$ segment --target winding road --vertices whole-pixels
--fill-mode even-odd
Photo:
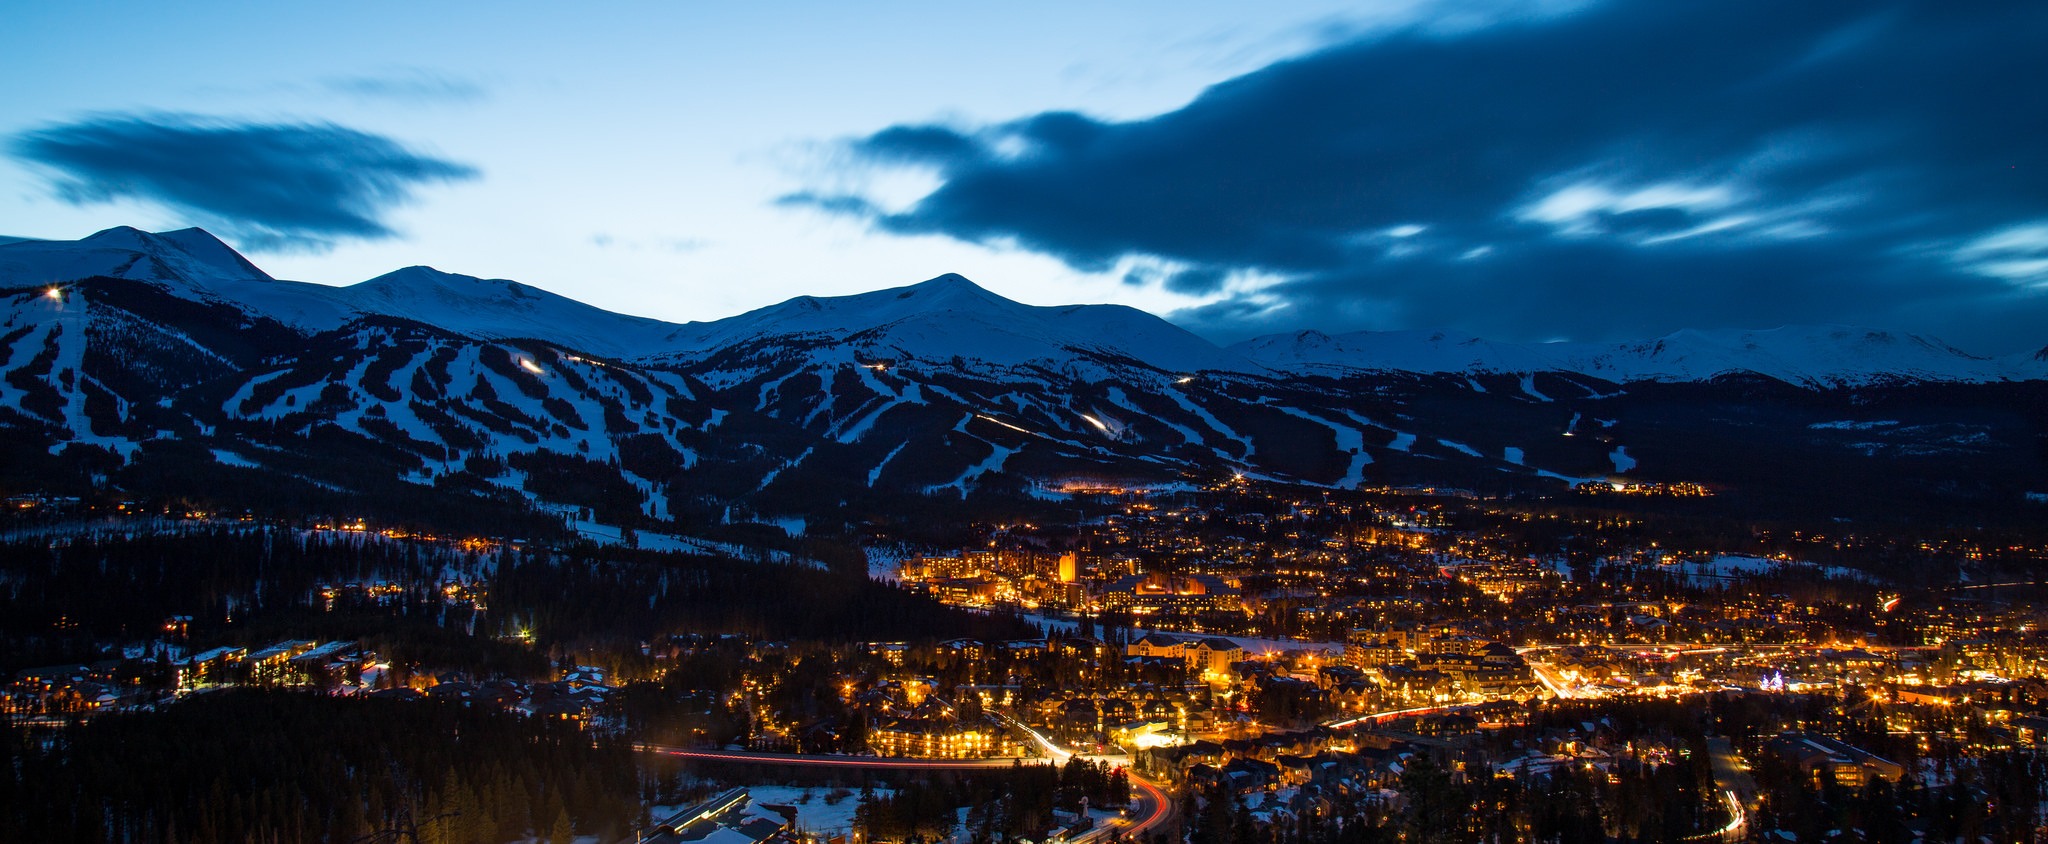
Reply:
[[[1018,765],[1056,764],[1076,755],[1036,731],[1012,721],[1048,754],[1044,757],[1022,758],[1015,757],[965,760],[771,753],[735,750],[688,748],[654,744],[636,744],[635,749],[641,752],[702,761],[865,770],[908,770],[951,771],[1005,769]],[[1072,844],[1086,844],[1120,831],[1127,840],[1170,829],[1177,811],[1174,800],[1153,782],[1126,768],[1134,793],[1128,817],[1136,820],[1112,820],[1071,839]]]

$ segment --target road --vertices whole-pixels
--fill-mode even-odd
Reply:
[[[1744,839],[1749,804],[1754,802],[1757,792],[1757,786],[1744,761],[1736,752],[1730,740],[1725,735],[1708,738],[1708,748],[1713,777],[1720,801],[1730,814],[1730,820],[1720,829],[1693,836],[1689,840],[1701,841],[1715,839],[1732,842]]]
[[[1174,827],[1177,808],[1175,801],[1155,784],[1131,771],[1127,771],[1130,781],[1137,793],[1132,806],[1134,816],[1139,816],[1140,820],[1125,831],[1125,838],[1140,839],[1145,835],[1170,832]]]
[[[1176,803],[1155,784],[1125,765],[1125,771],[1136,794],[1131,809],[1131,815],[1140,819],[1122,831],[1126,838],[1135,839],[1147,834],[1166,832],[1173,828],[1177,809]],[[1061,762],[1079,755],[1055,742],[1037,730],[1009,716],[998,714],[1001,719],[1023,733],[1044,752],[1047,759]],[[1077,837],[1072,844],[1084,844],[1105,837],[1115,830],[1112,825],[1104,825]],[[1110,761],[1100,757],[1080,755],[1092,761]],[[1111,763],[1120,765],[1120,760]]]
[[[1006,769],[1018,764],[1032,765],[1049,764],[1049,760],[1041,758],[936,759],[848,756],[821,754],[793,754],[689,748],[649,744],[636,744],[636,749],[643,752],[688,759],[742,763],[884,770],[969,770]]]
[[[1320,726],[1331,729],[1344,729],[1369,721],[1385,721],[1400,717],[1453,712],[1464,708],[1468,708],[1474,704],[1447,704],[1377,712],[1345,717],[1323,722]]]
[[[1047,757],[956,760],[771,753],[744,751],[688,748],[651,744],[635,744],[636,749],[642,752],[687,759],[741,763],[805,766],[865,770],[918,770],[943,771],[1007,769],[1015,765],[1056,764],[1077,755],[1020,722],[1011,721],[1047,753]],[[1130,840],[1171,830],[1177,814],[1176,802],[1155,783],[1126,768],[1134,793],[1129,816],[1137,819],[1119,831]],[[1075,844],[1084,844],[1120,830],[1117,823],[1103,825],[1076,838]]]

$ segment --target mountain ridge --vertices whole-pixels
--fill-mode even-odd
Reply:
[[[1277,333],[1221,347],[1148,312],[1120,305],[1031,306],[1011,301],[953,272],[901,287],[841,296],[800,296],[722,319],[681,323],[612,312],[522,282],[469,276],[415,265],[342,287],[278,280],[202,228],[153,233],[122,225],[73,241],[24,240],[0,244],[0,283],[51,284],[98,275],[168,284],[201,299],[232,304],[307,330],[332,330],[361,315],[380,314],[410,319],[479,339],[538,338],[611,358],[667,361],[704,356],[728,347],[788,340],[846,345],[872,357],[965,358],[1005,367],[1060,359],[1070,353],[1135,362],[1163,371],[1342,376],[1352,373],[1477,374],[1569,373],[1611,381],[1702,381],[1730,373],[1754,373],[1803,387],[1826,388],[1900,380],[1987,382],[2048,379],[2048,350],[1991,358],[1969,355],[1936,338],[1846,326],[1791,326],[1762,330],[1681,330],[1658,338],[1621,342],[1510,343],[1438,329],[1329,334],[1313,330]]]
[[[886,516],[937,499],[1056,500],[1074,478],[1173,488],[1241,476],[1324,490],[1446,486],[1506,496],[1673,482],[1745,491],[1778,504],[1899,512],[1900,507],[2029,507],[2046,459],[2037,414],[2048,381],[1965,383],[1936,368],[1933,380],[1827,381],[1778,359],[1812,345],[1886,362],[1927,358],[1981,363],[1935,341],[1856,328],[1740,333],[1683,332],[1633,347],[1578,346],[1580,357],[1438,331],[1392,336],[1412,359],[1359,353],[1389,336],[1293,333],[1244,353],[1219,347],[1144,311],[1116,305],[1031,306],[1009,301],[957,275],[846,297],[799,297],[722,320],[681,325],[610,313],[522,283],[409,267],[344,289],[268,278],[198,231],[158,235],[121,229],[94,240],[0,245],[0,486],[42,489],[53,483],[152,491],[245,507],[295,500],[304,511],[404,513],[451,500],[494,502],[559,521],[595,518],[609,525],[711,525],[858,511]],[[1730,377],[1730,354],[1753,369],[1768,363],[1787,378]],[[1654,363],[1696,380],[1627,380]]]
[[[1612,343],[1583,342],[1507,343],[1446,331],[1416,330],[1328,334],[1311,330],[1262,336],[1231,346],[1247,357],[1277,369],[1324,374],[1382,371],[1440,374],[1567,372],[1619,383],[1646,381],[1703,381],[1731,373],[1753,373],[1800,386],[1827,388],[1899,380],[1991,382],[2048,378],[2040,356],[1977,357],[1934,337],[1841,325],[1791,326],[1768,329],[1683,329],[1658,338]]]

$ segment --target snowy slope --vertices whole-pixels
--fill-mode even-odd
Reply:
[[[1380,371],[1422,373],[1504,373],[1569,372],[1615,381],[1703,381],[1728,373],[1754,373],[1801,386],[1828,387],[1912,380],[1986,382],[2048,378],[2048,361],[2024,354],[1992,359],[1970,355],[1929,337],[1840,326],[1794,326],[1762,331],[1681,331],[1652,340],[1613,344],[1583,343],[1503,343],[1447,332],[1399,331],[1328,335],[1313,331],[1263,336],[1230,347],[1254,360],[1278,370],[1304,372]]]
[[[105,230],[78,241],[24,240],[0,245],[0,282],[10,286],[28,286],[68,281],[95,275],[149,281],[176,281],[204,288],[214,281],[267,282],[272,278],[209,234],[197,228],[159,234],[146,233],[128,226]]]
[[[201,301],[223,303],[311,330],[335,328],[358,315],[331,286],[276,280],[209,233],[196,228],[164,233],[150,233],[118,226],[76,241],[28,241],[0,244],[0,287],[39,286],[102,276],[154,283],[179,296]]]
[[[311,332],[333,330],[363,316],[401,317],[474,339],[533,338],[599,355],[669,365],[701,360],[734,349],[753,349],[757,362],[732,374],[752,373],[779,350],[809,349],[820,365],[865,361],[943,363],[956,359],[999,367],[1062,365],[1095,372],[1130,363],[1169,373],[1217,371],[1255,375],[1368,371],[1423,373],[1577,373],[1610,381],[1704,381],[1727,373],[1755,373],[1802,386],[1831,387],[1914,380],[1992,382],[2048,378],[2048,351],[1997,358],[1973,357],[1930,337],[1836,326],[1790,327],[1761,331],[1680,331],[1662,338],[1628,343],[1504,343],[1443,331],[1363,332],[1333,335],[1310,331],[1261,337],[1224,349],[1148,313],[1114,304],[1038,307],[1012,302],[952,273],[905,287],[841,297],[801,297],[719,321],[679,324],[609,312],[521,283],[409,267],[346,288],[276,280],[211,235],[197,228],[154,234],[119,226],[76,241],[0,241],[0,287],[33,287],[99,275],[154,283],[181,297],[228,305]]]
[[[1288,371],[1342,370],[1371,370],[1424,373],[1507,372],[1551,371],[1562,368],[1562,356],[1544,346],[1499,343],[1448,331],[1407,331],[1361,332],[1331,335],[1316,330],[1261,336],[1230,347],[1267,366]]]
[[[1209,370],[1257,371],[1261,368],[1151,314],[1114,304],[1032,308],[1003,298],[951,273],[917,285],[843,297],[802,297],[726,319],[681,325],[605,311],[516,281],[478,278],[415,265],[346,288],[275,280],[199,228],[155,235],[123,226],[76,241],[29,241],[0,244],[0,286],[35,286],[99,275],[157,283],[182,296],[231,304],[309,331],[329,331],[365,315],[397,316],[477,339],[533,338],[614,358],[696,357],[735,345],[785,337],[852,345],[861,355],[932,361],[957,357],[1004,366],[1061,359],[1076,353],[1133,361],[1173,373]]]
[[[352,286],[340,287],[275,280],[209,233],[197,228],[154,234],[120,226],[77,241],[24,241],[0,244],[0,287],[37,286],[97,276],[152,282],[186,298],[228,304],[312,332],[332,330],[367,315],[397,316],[477,339],[532,337],[602,355],[622,356],[660,345],[676,326],[656,320],[612,313],[517,282],[444,273],[427,267],[408,267]]]
[[[675,355],[700,355],[730,346],[781,337],[804,338],[813,342],[850,343],[876,358],[942,361],[956,356],[1002,366],[1066,358],[1074,352],[1133,360],[1167,372],[1258,371],[1259,366],[1148,313],[1117,305],[1027,306],[1001,297],[956,274],[947,274],[915,285],[841,297],[801,297],[726,319],[686,325],[673,334],[668,352]]]
[[[614,521],[775,522],[780,515],[832,513],[901,496],[1047,496],[1070,484],[1184,484],[1236,475],[1330,489],[1423,485],[1493,493],[1560,488],[1619,475],[1646,483],[1679,480],[1813,500],[1881,488],[1918,507],[1930,488],[1978,489],[1987,501],[2038,488],[2041,466],[2033,424],[2044,384],[1926,385],[1914,381],[2048,376],[2048,354],[1985,361],[1924,338],[1843,328],[1683,333],[1635,344],[1509,344],[1437,332],[1267,337],[1226,351],[1144,312],[1117,306],[1032,307],[1004,299],[957,276],[856,296],[796,299],[717,322],[677,325],[606,312],[518,283],[410,268],[346,288],[274,280],[201,230],[155,234],[117,228],[77,242],[0,242],[0,461],[44,464],[66,477],[136,468],[149,478],[187,477],[198,491],[221,488],[215,472],[258,473],[290,489],[398,500],[460,494]],[[1807,385],[1870,383],[1854,395],[1818,396],[1705,380],[1744,370]],[[1619,390],[1597,381],[1673,380],[1671,387]],[[1342,381],[1293,377],[1296,372],[1359,373]],[[1372,371],[1445,374],[1379,378]]]
[[[467,336],[488,339],[519,337],[538,338],[579,350],[612,357],[631,357],[664,343],[676,325],[658,320],[613,313],[512,280],[482,279],[415,265],[337,291],[341,300],[360,313],[399,316]]]

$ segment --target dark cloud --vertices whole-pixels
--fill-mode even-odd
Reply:
[[[1179,316],[1216,337],[1239,337],[1266,328],[1454,327],[1511,339],[1638,337],[1673,329],[1850,320],[1940,332],[2005,348],[2037,345],[2048,273],[2048,50],[2048,5],[1732,1],[1712,3],[1612,3],[1575,14],[1455,32],[1413,30],[1344,43],[1218,84],[1178,111],[1121,123],[1056,111],[982,127],[895,126],[849,144],[867,162],[935,171],[940,186],[908,208],[886,213],[863,195],[798,195],[784,201],[868,219],[879,229],[1012,245],[1056,256],[1071,266],[1188,292],[1229,291],[1223,303]],[[1280,279],[1257,291],[1226,279]],[[1132,269],[1133,262],[1186,268],[1172,272]]]
[[[163,204],[219,229],[247,248],[258,250],[325,249],[342,239],[382,239],[397,235],[383,220],[388,211],[409,201],[420,185],[475,179],[475,168],[414,152],[388,138],[326,123],[282,124],[239,123],[178,115],[104,117],[28,131],[10,139],[15,156],[48,169],[56,196],[80,204],[132,198]]]
[[[1162,283],[1166,289],[1177,292],[1192,295],[1208,295],[1222,290],[1227,282],[1227,271],[1219,268],[1211,267],[1195,267],[1176,272],[1167,277]]]

